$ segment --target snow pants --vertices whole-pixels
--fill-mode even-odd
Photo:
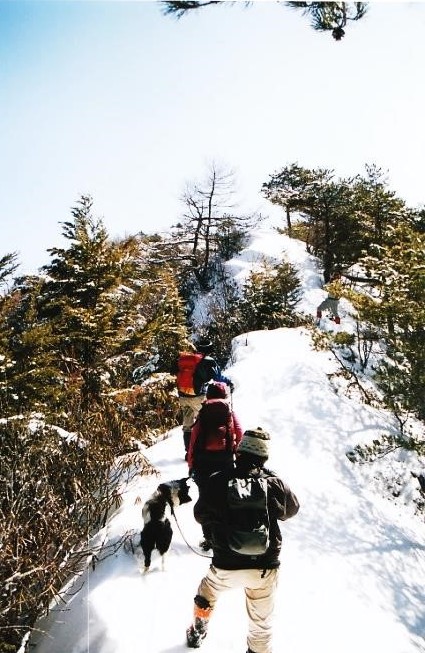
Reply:
[[[203,394],[198,396],[179,396],[180,407],[182,412],[183,420],[182,422],[184,446],[186,453],[188,451],[192,427],[196,419],[205,397]]]
[[[228,589],[243,588],[245,592],[247,613],[249,621],[247,643],[249,649],[256,653],[272,653],[272,622],[275,594],[277,586],[279,572],[278,568],[265,570],[257,569],[224,570],[211,565],[206,575],[202,580],[198,588],[197,594],[205,598],[213,609],[220,592]]]
[[[183,425],[183,431],[190,431],[196,419],[202,404],[205,398],[204,394],[197,396],[179,396],[179,400],[180,406],[182,412],[183,420],[182,427]]]

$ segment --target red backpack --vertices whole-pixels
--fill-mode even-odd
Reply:
[[[200,430],[195,446],[196,451],[233,451],[233,423],[231,411],[229,405],[225,399],[208,399],[203,404],[198,415]]]
[[[177,387],[180,392],[188,395],[195,396],[196,394],[193,383],[194,372],[197,366],[204,356],[200,353],[182,352],[179,356],[177,364],[178,368],[177,377]]]

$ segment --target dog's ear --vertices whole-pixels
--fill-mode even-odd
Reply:
[[[189,489],[188,484],[189,476],[184,478],[162,483],[158,486],[157,490],[161,493],[164,498],[171,506],[175,507],[191,501],[192,500],[189,494]]]
[[[171,489],[169,484],[167,483],[162,483],[157,487],[157,491],[163,496],[166,501],[170,502],[171,498]]]
[[[189,490],[188,483],[189,477],[181,479],[180,479],[179,483],[178,498],[180,505],[192,501],[192,500],[189,494]]]

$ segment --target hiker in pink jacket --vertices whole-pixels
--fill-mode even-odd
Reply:
[[[226,384],[221,382],[212,382],[207,386],[206,399],[202,405],[192,429],[188,452],[188,461],[189,473],[197,485],[200,496],[212,473],[232,468],[237,447],[243,435],[243,431],[238,419],[230,407],[226,397]],[[205,541],[201,543],[202,548],[209,547],[208,533],[204,532]]]

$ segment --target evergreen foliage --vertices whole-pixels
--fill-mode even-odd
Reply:
[[[262,192],[266,198],[275,204],[283,207],[285,211],[287,224],[288,234],[292,236],[292,223],[291,216],[293,212],[302,212],[304,207],[304,196],[310,188],[315,180],[315,175],[313,171],[303,168],[296,163],[292,163],[270,177],[270,180],[262,184]]]
[[[359,224],[362,248],[366,250],[370,243],[380,243],[384,242],[387,230],[402,221],[406,221],[407,215],[404,201],[397,197],[395,192],[388,188],[388,180],[383,170],[374,164],[365,166],[365,176],[358,175],[353,181],[353,204],[357,209],[356,214]]]
[[[297,228],[297,235],[304,237],[308,251],[320,258],[323,264],[324,281],[328,282],[334,272],[350,268],[372,245],[384,243],[388,228],[396,224],[408,222],[410,218],[404,202],[391,191],[382,170],[374,165],[367,165],[365,176],[358,175],[350,179],[337,179],[332,170],[322,169],[305,169],[296,164],[291,164],[273,175],[262,187],[263,194],[273,203],[282,206],[286,213],[288,233],[293,227],[289,214],[294,211],[300,214],[302,222]]]
[[[159,267],[148,259],[143,240],[133,238],[115,243],[110,241],[102,222],[93,218],[91,197],[83,197],[72,211],[73,220],[64,224],[63,233],[70,246],[50,250],[53,260],[43,268],[44,276],[18,278],[10,291],[0,298],[0,404],[2,411],[0,425],[1,460],[0,467],[0,489],[5,498],[1,505],[0,517],[4,526],[0,556],[1,584],[6,588],[0,598],[0,649],[18,650],[20,638],[63,585],[92,552],[86,548],[87,537],[103,525],[109,509],[118,501],[117,486],[122,473],[150,470],[139,450],[141,442],[152,443],[156,436],[178,424],[179,408],[173,375],[168,374],[176,353],[187,338],[184,307],[170,266]],[[146,372],[134,386],[132,372],[146,362]]]
[[[412,410],[421,420],[425,419],[425,333],[424,329],[425,309],[425,239],[423,234],[414,230],[405,223],[387,230],[387,243],[380,247],[375,247],[373,253],[361,261],[368,275],[378,281],[374,294],[363,299],[358,305],[360,320],[367,320],[380,329],[382,337],[387,344],[388,358],[383,361],[378,372],[377,379],[380,386],[385,392],[387,402],[397,413],[402,409]]]
[[[208,296],[206,300],[205,314],[198,318],[199,323],[192,328],[205,338],[211,340],[216,358],[221,366],[225,366],[228,362],[233,338],[240,334],[243,330],[239,308],[241,299],[241,295],[239,287],[227,273],[223,264],[217,272],[216,287]]]
[[[345,28],[348,21],[356,21],[360,19],[365,15],[367,8],[367,3],[359,2],[314,2],[286,1],[286,6],[296,10],[302,10],[303,14],[309,18],[312,28],[319,31],[331,31],[333,38],[338,41],[345,35]],[[161,0],[164,13],[175,15],[178,19],[191,10],[213,5],[235,4],[232,2],[225,2],[222,0]],[[246,7],[252,4],[252,2],[247,1],[243,3]]]
[[[252,272],[244,286],[243,295],[238,307],[239,325],[243,332],[252,330],[271,329],[282,327],[296,326],[299,322],[295,312],[296,306],[301,296],[301,288],[296,269],[289,262],[284,262],[274,266],[264,264],[262,269]]]
[[[217,281],[216,292],[209,293],[206,301],[205,316],[197,316],[201,321],[201,325],[202,335],[213,342],[215,354],[221,365],[226,364],[230,356],[232,339],[246,331],[262,329],[270,329],[286,326],[296,326],[300,321],[300,317],[296,314],[295,309],[302,293],[296,269],[291,264],[284,262],[273,266],[264,262],[259,270],[251,273],[242,289],[231,279],[227,276],[224,269]]]
[[[247,245],[249,229],[253,228],[253,223],[248,224],[248,220],[244,218],[241,219],[234,216],[223,215],[222,219],[219,224],[215,236],[217,251],[217,255],[220,260],[227,261],[237,254]]]
[[[365,15],[367,8],[367,3],[357,2],[352,3],[340,2],[304,2],[296,0],[286,2],[286,5],[294,9],[300,9],[310,18],[311,26],[318,31],[331,31],[333,38],[338,41],[342,39],[345,34],[345,28],[348,21],[356,21],[360,19]]]
[[[3,357],[3,372],[0,379],[0,399],[3,416],[9,416],[27,410],[43,410],[54,405],[59,401],[63,380],[56,363],[55,342],[50,322],[40,320],[38,316],[38,308],[41,289],[43,284],[39,277],[27,277],[16,281],[15,286],[9,295],[3,299],[0,315],[0,329]]]
[[[10,253],[0,257],[0,288],[7,283],[19,266],[16,252]]]
[[[79,375],[82,382],[80,389],[87,401],[99,396],[102,387],[101,378],[105,371],[104,362],[108,354],[115,347],[117,310],[116,302],[110,300],[112,293],[117,290],[126,272],[127,261],[120,256],[120,252],[109,243],[106,231],[102,223],[91,216],[92,199],[88,197],[82,197],[77,207],[71,210],[75,221],[64,223],[63,236],[71,243],[67,249],[54,248],[49,250],[54,260],[43,268],[47,276],[43,291],[43,301],[40,310],[40,318],[49,319],[58,342],[59,357],[64,371]]]

